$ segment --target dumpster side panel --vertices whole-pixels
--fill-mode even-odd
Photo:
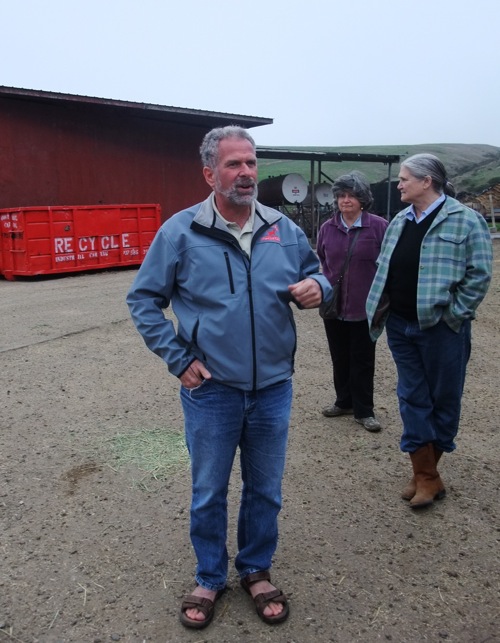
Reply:
[[[8,280],[17,276],[28,276],[136,265],[141,263],[161,222],[161,213],[159,204],[132,205],[125,204],[108,206],[77,206],[26,208],[15,210],[0,210],[1,237],[0,258],[0,271]]]

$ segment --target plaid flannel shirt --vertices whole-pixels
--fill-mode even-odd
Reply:
[[[463,320],[475,318],[475,311],[485,296],[491,280],[492,268],[492,249],[491,236],[484,217],[453,198],[447,197],[442,208],[422,241],[417,289],[417,312],[419,325],[422,330],[432,327],[442,319],[457,333]],[[367,299],[366,309],[372,338],[377,339],[382,332],[387,314],[377,326],[373,326],[373,319],[387,280],[391,256],[406,224],[408,208],[397,214],[387,229],[377,262],[378,268]]]

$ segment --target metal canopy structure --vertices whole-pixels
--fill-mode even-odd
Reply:
[[[293,150],[289,149],[257,147],[257,153],[259,157],[263,158],[287,160],[306,160],[320,162],[338,162],[347,161],[370,162],[378,162],[386,164],[390,164],[399,162],[401,156],[397,155],[367,154],[361,153],[326,152],[320,151]]]
[[[391,155],[360,153],[330,152],[325,151],[303,150],[296,150],[290,149],[257,147],[257,154],[258,158],[274,159],[279,160],[298,160],[310,162],[310,172],[311,202],[314,203],[315,178],[317,175],[319,181],[323,176],[330,181],[333,181],[322,170],[322,163],[329,162],[341,162],[345,161],[354,162],[382,163],[388,166],[388,176],[387,211],[386,215],[388,220],[390,218],[391,204],[391,189],[390,191],[392,165],[400,161],[400,155]],[[316,164],[318,165],[316,174]]]

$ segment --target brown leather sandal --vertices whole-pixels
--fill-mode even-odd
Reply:
[[[271,625],[284,622],[289,617],[289,605],[285,594],[277,588],[269,592],[257,594],[253,599],[258,616],[266,623]],[[250,586],[259,581],[271,581],[269,571],[262,571],[249,574],[241,579],[240,583],[243,589],[251,596]],[[273,616],[268,616],[264,614],[264,610],[271,602],[283,604],[283,608],[280,614]]]
[[[181,605],[180,613],[179,615],[180,621],[186,628],[201,629],[207,626],[212,622],[214,615],[214,609],[215,603],[223,593],[226,590],[224,589],[218,591],[213,601],[209,599],[191,594],[185,597]],[[199,621],[187,617],[186,610],[196,608],[203,613],[205,617],[204,619]]]

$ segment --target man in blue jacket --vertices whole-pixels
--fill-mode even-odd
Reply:
[[[257,202],[257,163],[255,142],[245,129],[235,126],[214,129],[206,135],[200,149],[204,176],[213,193],[203,202],[174,215],[161,226],[126,298],[134,323],[150,349],[165,361],[171,373],[180,379],[186,438],[192,468],[191,541],[197,558],[196,587],[181,605],[180,619],[184,626],[200,629],[212,621],[215,602],[225,588],[228,570],[227,533],[227,491],[236,450],[239,446],[243,486],[238,521],[238,552],[234,562],[244,590],[253,598],[258,615],[269,625],[285,621],[290,610],[285,595],[271,584],[269,571],[278,540],[277,518],[281,507],[281,489],[291,408],[296,334],[291,302],[302,308],[313,308],[331,297],[331,286],[319,272],[319,263],[302,230],[280,213]],[[178,323],[176,328],[162,311],[171,304]]]

